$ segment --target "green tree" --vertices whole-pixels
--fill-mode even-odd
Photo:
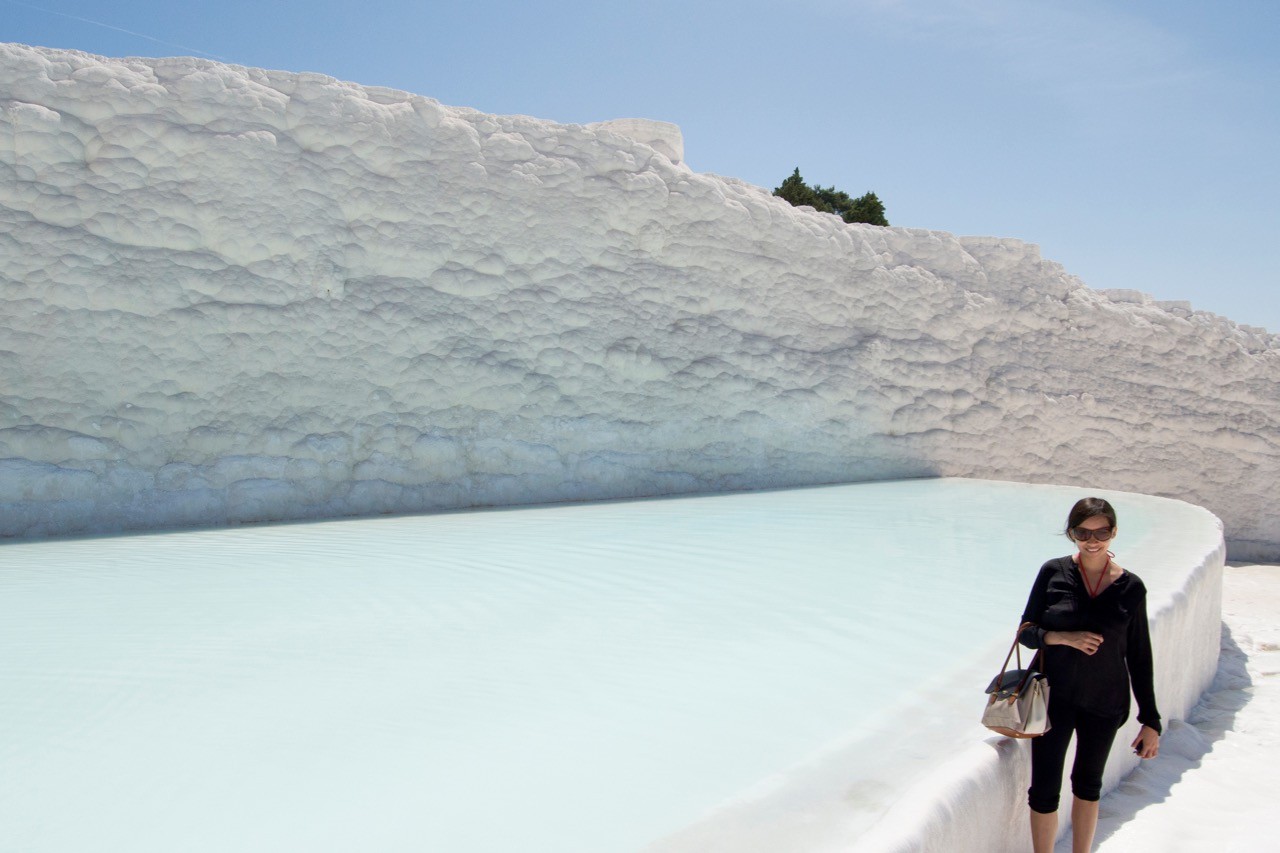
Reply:
[[[773,194],[784,199],[794,206],[808,205],[823,212],[832,212],[831,208],[820,197],[818,192],[804,182],[797,167],[791,176],[784,180],[779,187],[774,189]]]
[[[869,191],[854,201],[853,205],[843,214],[844,222],[859,222],[882,226],[888,226],[889,224],[885,215],[885,208],[883,203],[874,192]]]
[[[807,205],[819,211],[838,215],[846,222],[857,222],[883,226],[888,226],[884,205],[874,192],[869,192],[856,199],[833,187],[809,186],[804,181],[797,167],[789,177],[783,181],[781,186],[774,189],[773,194],[786,200],[794,206]]]

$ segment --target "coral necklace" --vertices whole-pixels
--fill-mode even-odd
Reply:
[[[1096,597],[1100,592],[1103,581],[1109,572],[1111,564],[1110,555],[1108,554],[1107,561],[1100,573],[1096,584],[1090,586],[1088,575],[1084,568],[1082,561],[1077,561],[1077,565],[1079,569],[1087,590],[1091,598]]]

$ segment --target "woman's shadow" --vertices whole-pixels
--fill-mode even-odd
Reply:
[[[1236,714],[1252,700],[1252,679],[1247,670],[1248,656],[1236,643],[1229,627],[1222,623],[1219,665],[1210,687],[1189,714],[1186,721],[1172,720],[1161,739],[1158,769],[1142,764],[1133,770],[1115,790],[1102,801],[1095,846],[1100,844],[1145,807],[1165,800],[1186,772],[1199,766],[1202,760],[1233,726]],[[1070,850],[1070,833],[1065,838],[1066,850]]]

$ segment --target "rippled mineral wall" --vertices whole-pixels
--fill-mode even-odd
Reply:
[[[0,45],[0,536],[341,515],[936,475],[1069,483],[1169,495],[1206,506],[1225,520],[1234,556],[1280,555],[1280,516],[1268,511],[1280,467],[1280,337],[1131,293],[1098,294],[1019,241],[856,225],[790,205],[740,181],[693,172],[680,162],[678,133],[641,123],[584,127],[454,108],[403,92],[190,59],[105,59],[79,53]]]

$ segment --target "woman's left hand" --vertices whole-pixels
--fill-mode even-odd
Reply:
[[[1131,745],[1137,755],[1142,759],[1150,759],[1158,756],[1159,748],[1160,734],[1151,727],[1144,725]]]

